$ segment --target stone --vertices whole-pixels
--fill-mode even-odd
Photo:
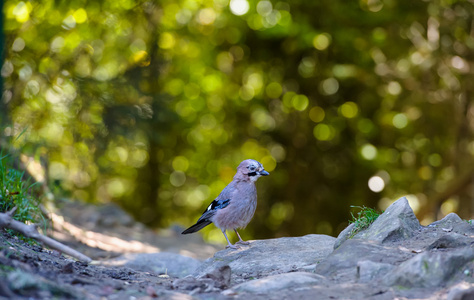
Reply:
[[[336,239],[334,246],[334,249],[336,249],[346,240],[351,238],[351,236],[352,232],[355,227],[355,223],[351,223],[342,231],[341,232]]]
[[[447,215],[442,219],[434,222],[427,226],[430,227],[437,227],[441,226],[442,227],[447,226],[458,223],[463,222],[463,220],[455,213],[450,213]]]
[[[380,244],[376,242],[372,241],[357,239],[352,239],[345,242],[326,258],[317,265],[315,269],[315,273],[326,276],[329,278],[336,278],[341,279],[342,276],[347,281],[355,282],[357,278],[358,263],[362,261],[394,265],[401,261],[407,260],[415,254],[400,250],[398,247],[392,247]]]
[[[456,285],[450,289],[447,296],[447,300],[470,300],[474,299],[474,283],[470,284],[466,282],[462,282],[462,283]]]
[[[432,243],[425,249],[429,250],[436,249],[441,249],[456,248],[468,246],[474,240],[471,238],[457,233],[451,232],[451,233],[443,235],[436,240]]]
[[[431,288],[438,287],[452,278],[457,274],[462,274],[466,265],[474,259],[474,251],[472,247],[465,247],[449,251],[438,251],[434,250],[421,253],[402,263],[384,278],[385,284],[392,286],[401,286],[407,288]]]
[[[466,221],[461,219],[456,213],[451,213],[447,215],[442,219],[431,224],[426,227],[429,228],[440,228],[446,232],[450,232],[462,234],[474,235],[474,223],[471,221]]]
[[[136,253],[125,254],[115,259],[104,262],[105,265],[114,266],[123,266],[137,271],[154,273],[159,275],[164,274],[174,277],[181,278],[191,274],[202,264],[199,260],[189,257],[173,253],[161,252],[159,253],[142,253],[134,254]]]
[[[249,280],[266,276],[302,270],[309,265],[313,265],[319,262],[329,255],[333,250],[335,238],[325,235],[312,234],[300,237],[287,237],[274,239],[251,241],[250,246],[243,246],[239,250],[228,249],[217,252],[213,257],[205,261],[202,266],[197,269],[194,275],[199,277],[212,272],[213,269],[227,264],[232,269],[232,284],[240,283]]]
[[[378,279],[390,272],[390,271],[396,267],[393,264],[375,262],[368,260],[362,260],[357,263],[357,277],[359,283],[368,283]]]
[[[247,292],[252,293],[263,294],[283,290],[297,288],[305,286],[309,286],[328,282],[324,277],[320,275],[303,272],[291,272],[293,273],[280,274],[266,277],[242,283],[233,287],[232,290],[239,292]]]
[[[409,204],[406,198],[402,197],[387,208],[387,210],[376,219],[368,229],[356,234],[355,238],[366,239],[382,243],[398,241],[412,237],[421,229],[421,226]]]

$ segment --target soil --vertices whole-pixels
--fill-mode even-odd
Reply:
[[[4,230],[0,231],[0,299],[143,299],[166,298],[176,296],[180,288],[172,283],[176,279],[164,274],[157,274],[139,271],[124,267],[113,267],[102,264],[108,259],[127,253],[159,252],[163,251],[184,254],[202,260],[212,256],[215,252],[224,248],[220,245],[210,245],[203,242],[198,234],[185,239],[179,235],[180,227],[156,232],[146,228],[141,224],[133,221],[131,217],[114,205],[95,206],[71,202],[63,203],[61,210],[56,217],[60,216],[61,222],[57,221],[49,232],[52,237],[92,258],[94,262],[87,264],[66,256],[54,250],[48,250],[35,243],[25,241]],[[180,294],[187,299],[191,299],[188,295]],[[213,296],[219,298],[219,292]]]

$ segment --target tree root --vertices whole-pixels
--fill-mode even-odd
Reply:
[[[16,231],[22,234],[27,237],[32,238],[42,243],[47,246],[55,249],[66,254],[78,259],[78,260],[89,263],[93,260],[85,255],[55,240],[39,233],[35,225],[28,225],[21,222],[13,219],[12,217],[15,213],[17,206],[10,211],[5,213],[0,213],[0,228],[8,228]]]

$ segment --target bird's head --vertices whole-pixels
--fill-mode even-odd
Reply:
[[[269,174],[264,168],[261,163],[255,160],[251,159],[248,159],[241,162],[237,169],[237,172],[234,178],[238,178],[239,179],[255,181],[260,177],[269,175]]]

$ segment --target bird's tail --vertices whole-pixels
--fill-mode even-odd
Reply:
[[[200,230],[213,222],[209,221],[210,220],[199,220],[198,222],[182,232],[182,234],[187,234],[196,232]]]

